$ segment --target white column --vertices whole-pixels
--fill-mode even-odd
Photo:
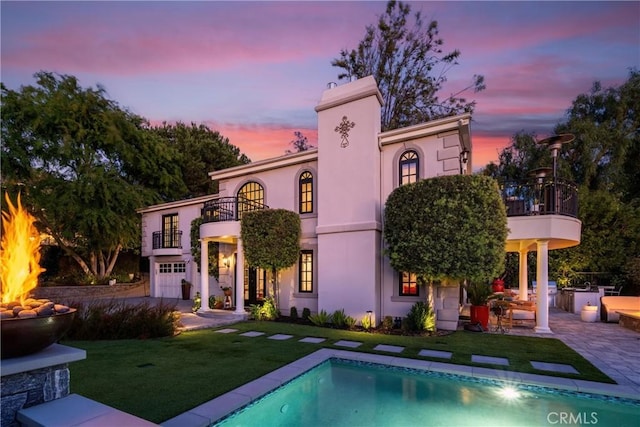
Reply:
[[[539,240],[535,243],[537,244],[537,267],[536,278],[537,282],[536,297],[536,305],[537,309],[536,316],[536,323],[535,332],[540,333],[552,333],[549,327],[548,298],[548,240]]]
[[[236,263],[235,292],[234,290],[235,298],[235,307],[236,305],[235,313],[240,314],[245,314],[244,305],[244,263],[245,265],[244,256],[244,252],[242,240],[241,238],[237,238],[237,252]]]
[[[518,299],[524,301],[528,300],[528,248],[523,248],[521,247],[519,251],[519,294]]]
[[[209,267],[208,254],[208,241],[204,239],[200,239],[201,250],[200,273],[200,285],[201,303],[201,307],[197,312],[206,312],[210,311],[208,302],[209,298],[209,276],[208,271]]]

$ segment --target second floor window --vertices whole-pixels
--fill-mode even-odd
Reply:
[[[180,234],[178,229],[179,225],[178,220],[178,214],[171,214],[167,215],[163,215],[162,220],[162,248],[176,248],[180,247]]]
[[[419,178],[419,160],[418,156],[416,152],[411,150],[404,152],[400,158],[399,165],[399,181],[400,185],[403,185],[411,183],[417,182]]]
[[[241,187],[237,194],[238,200],[238,208],[237,206],[238,219],[241,219],[243,212],[251,211],[263,208],[264,202],[264,189],[259,183],[251,181],[245,184]]]
[[[415,273],[401,272],[399,279],[400,284],[399,295],[402,296],[419,296],[418,286],[417,281],[417,277]]]
[[[309,171],[301,173],[299,180],[299,214],[312,213],[313,211],[313,176]]]

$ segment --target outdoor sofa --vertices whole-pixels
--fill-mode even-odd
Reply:
[[[619,311],[631,311],[640,312],[640,296],[601,296],[601,322],[619,322]]]

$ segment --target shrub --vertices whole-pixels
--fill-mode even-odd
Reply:
[[[346,317],[347,317],[344,311],[344,309],[339,309],[341,310],[336,310],[331,316],[330,322],[332,323],[334,327],[340,329],[344,329],[346,322]]]
[[[297,320],[298,318],[298,312],[296,307],[294,306],[293,305],[290,309],[290,318],[293,320]]]
[[[325,326],[330,321],[330,317],[326,311],[325,310],[321,310],[320,312],[314,315],[310,315],[308,319],[315,325],[318,326]]]
[[[371,327],[371,321],[370,316],[367,315],[363,317],[361,321],[361,326],[364,328],[362,329],[369,330]]]
[[[406,327],[408,330],[415,331],[431,331],[435,330],[435,317],[433,311],[429,305],[421,301],[415,303],[411,308],[407,316]]]
[[[278,318],[280,314],[278,310],[275,305],[274,298],[270,296],[264,299],[263,305],[251,305],[250,308],[251,317],[256,320],[274,320]]]
[[[305,321],[309,321],[309,319],[311,315],[310,309],[306,307],[304,307],[302,313],[302,319]]]
[[[355,326],[356,322],[355,318],[354,318],[350,316],[346,316],[345,321],[345,325],[347,329],[351,329]]]
[[[382,323],[382,329],[387,330],[387,331],[393,329],[394,322],[392,316],[385,316]]]
[[[175,303],[165,303],[162,299],[158,305],[151,305],[147,303],[132,305],[125,302],[113,300],[95,300],[90,302],[74,302],[68,305],[77,309],[74,319],[66,337],[70,339],[79,340],[141,339],[171,336],[176,335],[180,316]]]

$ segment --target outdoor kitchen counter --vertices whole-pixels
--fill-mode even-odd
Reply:
[[[576,314],[580,314],[582,307],[586,305],[597,306],[600,311],[600,297],[604,295],[604,290],[602,289],[592,291],[587,289],[573,288],[563,288],[558,292],[556,306],[565,311]]]

